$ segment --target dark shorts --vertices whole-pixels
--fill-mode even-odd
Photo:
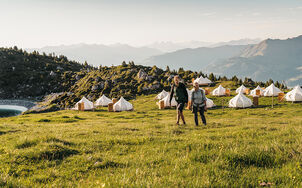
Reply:
[[[177,106],[177,110],[181,112],[183,111],[185,104],[185,102],[178,102]]]

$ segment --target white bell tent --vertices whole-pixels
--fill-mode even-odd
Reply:
[[[113,106],[113,110],[116,112],[125,111],[129,111],[133,110],[133,105],[127,101],[122,97],[121,97],[119,101],[116,102]]]
[[[213,90],[211,94],[214,96],[222,96],[226,95],[226,89],[224,88],[220,85],[215,89]]]
[[[278,96],[279,93],[283,93],[279,88],[275,87],[276,86],[272,83],[271,85],[266,88],[265,89],[263,93],[264,96]]]
[[[297,101],[302,101],[302,90],[300,86],[299,85],[295,86],[290,92],[288,92],[285,96],[286,101],[296,102]]]
[[[240,87],[236,89],[236,92],[237,94],[241,92],[241,93],[245,93],[245,92],[247,88],[243,85],[240,86]]]
[[[74,108],[72,109],[78,110],[78,106],[80,103],[84,103],[84,110],[91,110],[95,107],[94,106],[93,102],[89,101],[86,97],[83,97],[80,101],[76,103]]]
[[[112,100],[108,98],[103,94],[98,100],[97,98],[97,101],[95,103],[96,106],[108,106],[109,103],[112,103]]]
[[[253,105],[252,101],[241,92],[238,94],[233,98],[229,101],[229,107],[236,108],[244,108],[251,107]]]
[[[256,93],[257,90],[261,91],[260,92],[260,96],[263,96],[264,92],[264,90],[258,85],[256,88],[251,91],[250,95],[253,96],[257,96]]]
[[[168,94],[169,96],[169,92],[168,92],[164,90],[163,91],[159,93],[156,97],[156,99],[160,100],[167,96]]]
[[[161,103],[161,101],[164,101],[164,107],[170,107],[170,100],[169,102],[170,98],[170,94],[169,94],[161,100],[158,102]],[[177,103],[174,97],[173,97],[171,102],[171,106],[173,107],[177,106]]]
[[[207,85],[212,83],[212,81],[205,77],[205,78],[201,76],[194,81],[198,82],[199,85]]]
[[[210,99],[206,97],[207,100],[206,103],[207,108],[212,108],[212,107],[216,106],[213,101],[213,100]]]

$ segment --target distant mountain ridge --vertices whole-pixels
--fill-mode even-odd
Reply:
[[[234,46],[223,46],[211,48],[207,47],[204,47],[192,49],[188,48],[189,49],[184,49],[169,53],[161,54],[163,55],[154,56],[144,61],[144,64],[151,66],[155,65],[162,68],[168,66],[173,69],[177,69],[181,67],[187,70],[199,71],[203,69],[209,65],[221,59],[224,59],[239,55],[248,45],[236,45]]]
[[[261,42],[262,40],[260,38],[252,39],[247,38],[245,39],[233,40],[226,42],[221,42],[213,44],[209,46],[206,47],[216,47],[228,45],[242,45],[257,44]]]
[[[191,48],[209,47],[210,48],[223,46],[232,45],[243,45],[256,44],[262,41],[258,37],[257,39],[253,39],[245,38],[247,39],[231,40],[232,41],[214,43],[212,42],[193,41],[183,42],[173,42],[169,41],[163,42],[157,42],[146,46],[146,47],[150,47],[156,49],[157,49],[166,53],[168,53],[184,49]]]
[[[142,63],[148,58],[166,53],[170,53],[175,51],[189,48],[212,47],[217,47],[225,45],[239,45],[254,44],[254,39],[241,39],[227,42],[219,43],[214,43],[198,41],[178,42],[157,42],[152,44],[139,47],[135,47],[125,44],[121,44],[119,43],[110,45],[96,44],[88,44],[82,43],[70,45],[47,46],[40,48],[31,48],[26,50],[30,52],[37,51],[41,53],[54,53],[57,55],[62,55],[66,56],[70,59],[80,62],[84,63],[86,61],[90,64],[96,66],[102,65],[107,66],[116,65],[120,64],[124,61],[128,62],[133,61],[137,63]]]
[[[284,40],[276,39],[269,39],[265,40],[258,44],[250,46],[243,50],[241,54],[235,57],[230,58],[218,61],[209,65],[205,70],[207,72],[213,72],[214,74],[223,75],[229,76],[236,75],[240,77],[250,77],[255,80],[265,80],[270,79],[277,80],[281,81],[282,80],[286,82],[286,84],[292,86],[298,84],[302,85],[302,35],[297,37]]]
[[[82,63],[86,61],[90,64],[96,66],[102,65],[105,66],[118,65],[125,61],[127,62],[132,61],[137,62],[141,61],[146,58],[151,56],[161,54],[162,52],[158,50],[147,47],[133,47],[128,45],[122,44],[107,45],[97,44],[85,44],[81,43],[81,44],[68,45],[52,46],[48,46],[41,48],[31,49],[27,49],[27,51],[31,52],[35,51],[49,53],[54,53],[57,55],[62,55],[66,56],[70,59],[77,61],[82,62]]]

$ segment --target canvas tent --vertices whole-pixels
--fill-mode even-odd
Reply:
[[[80,103],[84,103],[84,110],[91,110],[95,107],[94,106],[93,102],[89,101],[86,97],[83,97],[80,101],[76,103],[74,108],[72,109],[78,110],[78,107]]]
[[[236,89],[236,92],[237,94],[241,92],[241,93],[245,93],[245,92],[247,88],[243,85],[240,86],[240,87]]]
[[[128,111],[133,110],[133,105],[127,101],[122,97],[121,96],[120,100],[113,105],[113,110],[116,112],[124,111]]]
[[[170,100],[169,102],[170,98],[170,94],[169,94],[161,100],[160,99],[159,103],[162,101],[164,101],[164,107],[170,107]],[[177,106],[177,103],[174,97],[173,97],[171,102],[171,106],[173,107]]]
[[[252,101],[241,92],[238,94],[233,98],[229,101],[229,107],[236,108],[244,108],[249,107],[253,105]]]
[[[217,88],[212,91],[212,95],[215,96],[222,96],[226,95],[226,90],[227,89],[223,88],[220,84]]]
[[[298,101],[302,101],[302,90],[300,86],[298,85],[294,87],[293,90],[292,90],[285,95],[285,97],[286,101],[290,101],[294,102]]]
[[[199,85],[207,85],[212,83],[210,79],[209,81],[209,79],[205,77],[205,78],[201,76],[194,81],[198,82]]]
[[[168,94],[169,96],[169,92],[168,92],[164,90],[163,91],[159,93],[156,97],[156,99],[160,100],[167,96]]]
[[[206,97],[207,100],[206,103],[207,108],[212,108],[212,107],[216,106],[213,101],[213,100],[210,99]]]
[[[275,87],[276,86],[272,83],[271,85],[266,88],[265,89],[263,95],[266,96],[278,96],[279,93],[283,93],[279,88]]]
[[[108,98],[103,94],[98,100],[97,98],[97,101],[95,103],[96,106],[108,106],[109,103],[112,103],[112,100]]]
[[[260,96],[263,96],[264,90],[258,85],[256,88],[251,91],[250,95],[253,96],[257,96],[256,93],[257,90],[261,91],[260,92]]]

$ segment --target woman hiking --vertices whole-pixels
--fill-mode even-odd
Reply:
[[[191,106],[193,110],[195,122],[195,125],[198,126],[198,111],[200,114],[201,118],[204,125],[206,125],[206,117],[205,119],[204,113],[207,109],[206,102],[207,98],[206,100],[205,94],[203,90],[199,88],[199,86],[198,82],[194,81],[193,83],[194,89],[192,93],[191,99],[192,103]]]
[[[170,95],[170,106],[171,104],[172,99],[174,96],[177,103],[177,120],[176,124],[179,125],[179,122],[180,118],[182,119],[184,126],[186,123],[184,119],[183,110],[185,105],[188,101],[188,94],[185,85],[178,80],[180,79],[178,75],[177,75],[175,76],[174,77],[174,83],[171,88]]]

